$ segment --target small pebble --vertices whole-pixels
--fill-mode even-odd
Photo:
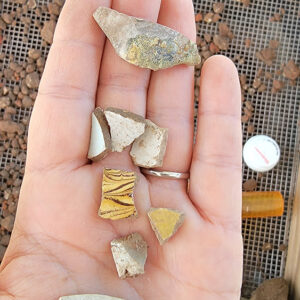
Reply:
[[[0,245],[0,260],[1,262],[3,258],[6,251],[6,247],[5,247],[2,245]]]
[[[7,24],[11,24],[13,22],[13,18],[11,14],[5,13],[4,12],[1,16],[3,21]]]
[[[221,18],[222,17],[218,14],[214,14],[212,20],[213,24],[214,23],[218,22]]]
[[[217,35],[214,35],[213,40],[214,44],[221,50],[228,50],[229,46],[229,39],[227,37],[219,35],[215,34]]]
[[[271,66],[273,62],[276,58],[277,55],[274,49],[270,48],[265,48],[260,51],[256,52],[256,56],[259,60],[263,61],[266,65]]]
[[[27,4],[29,9],[33,9],[36,8],[37,4],[36,5],[36,0],[28,0]]]
[[[246,48],[250,48],[251,44],[251,40],[252,39],[249,38],[245,39],[245,46]]]
[[[277,49],[279,46],[279,41],[277,40],[270,40],[269,43],[269,47],[273,49]]]
[[[286,84],[282,81],[274,79],[273,82],[272,93],[276,93],[283,89],[285,85]]]
[[[45,22],[43,27],[41,31],[41,35],[45,42],[49,43],[47,44],[52,44],[53,40],[54,33],[56,25],[56,22],[54,20],[50,20]]]
[[[7,26],[7,25],[1,17],[0,18],[0,30],[5,30]]]
[[[265,78],[269,79],[269,80],[273,78],[272,73],[271,73],[267,71],[266,73],[265,71]]]
[[[229,38],[231,41],[234,38],[234,34],[233,33],[230,29],[226,23],[219,23],[218,27],[219,33],[220,35],[225,36]]]
[[[261,84],[259,88],[258,87],[258,92],[261,92],[259,93],[266,91],[267,88],[265,84]]]
[[[240,83],[243,89],[245,89],[243,87],[246,83],[247,79],[246,74],[242,74],[239,76],[240,82]]]
[[[205,33],[204,36],[204,40],[209,43],[211,40],[211,35],[207,33]]]
[[[34,49],[30,49],[28,52],[28,57],[32,59],[36,60],[41,57],[42,52],[41,51],[41,50]]]
[[[25,128],[23,124],[20,124],[16,122],[12,121],[0,120],[0,132],[13,133],[23,134],[25,130]]]
[[[60,6],[58,4],[54,3],[49,3],[48,5],[48,9],[49,13],[54,15],[57,16],[59,15],[60,11]]]
[[[29,73],[31,73],[35,71],[35,65],[33,64],[28,64],[26,68],[26,72]]]
[[[9,97],[3,96],[4,97],[0,97],[0,109],[6,108],[6,107],[10,105],[10,101]]]
[[[203,18],[202,13],[199,13],[195,15],[195,21],[198,22],[202,21]]]
[[[261,68],[260,67],[257,71],[257,73],[256,77],[260,77],[263,76],[264,72],[265,71]]]
[[[262,251],[268,251],[273,249],[273,245],[270,243],[264,243],[262,247]]]
[[[253,292],[250,300],[287,300],[288,298],[289,286],[287,282],[282,278],[275,278],[265,281]]]
[[[295,64],[294,60],[289,60],[285,66],[284,67],[283,72],[283,76],[291,80],[296,80],[300,75],[300,68]]]
[[[64,5],[65,1],[66,0],[54,0],[55,3],[62,7]]]
[[[255,132],[255,128],[254,124],[248,124],[247,128],[247,132],[250,134],[253,134]]]
[[[4,246],[8,246],[10,238],[10,235],[6,234],[7,235],[3,235],[0,241],[0,244]],[[1,257],[0,259],[1,261]]]
[[[26,108],[32,107],[34,102],[33,101],[29,96],[25,96],[22,100],[22,105],[25,109]]]
[[[213,6],[213,11],[217,14],[219,14],[223,12],[224,8],[224,3],[218,2],[216,3],[214,3]]]
[[[288,248],[286,244],[281,244],[279,247],[279,251],[283,251],[282,252],[287,250],[287,248]]]
[[[12,215],[8,215],[6,218],[2,219],[0,223],[1,227],[5,229],[10,232],[12,231],[14,223],[14,216]]]
[[[250,179],[246,181],[243,184],[243,190],[246,191],[254,191],[256,189],[257,185],[257,183],[255,179]]]
[[[37,72],[35,72],[28,74],[26,77],[26,84],[28,88],[32,88],[33,89],[38,88],[40,80],[40,78]]]
[[[260,79],[259,78],[255,78],[253,82],[253,88],[258,89],[260,87],[262,83]]]
[[[219,52],[220,50],[218,46],[216,45],[214,44],[216,43],[211,42],[209,46],[210,53],[211,52],[214,54]]]
[[[203,19],[205,23],[209,23],[208,24],[213,22],[213,19],[214,13],[210,12],[206,14],[205,13],[204,19]]]

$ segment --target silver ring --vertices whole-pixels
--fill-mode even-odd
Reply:
[[[141,172],[144,174],[158,177],[162,178],[179,179],[189,179],[189,173],[184,173],[165,171],[157,171],[150,169],[141,168]]]

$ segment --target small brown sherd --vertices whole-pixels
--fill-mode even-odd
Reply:
[[[98,161],[105,157],[111,150],[111,141],[108,124],[105,117],[104,113],[102,109],[98,107],[92,114],[92,123],[91,132],[90,145],[88,153],[88,158],[94,161]]]
[[[135,165],[146,168],[161,167],[163,164],[163,159],[165,154],[167,143],[168,133],[168,129],[158,127],[158,126],[149,120],[146,120],[146,125],[145,132],[138,138],[134,142],[130,154],[132,158]]]
[[[126,61],[137,66],[154,70],[165,69],[180,64],[197,65],[201,62],[201,58],[198,53],[197,45],[180,33],[172,29],[159,24],[126,15],[105,7],[99,7],[94,14],[95,19],[112,44],[119,56]]]
[[[124,237],[117,239],[111,240],[111,249],[112,253],[116,266],[119,277],[123,279],[127,277],[134,277],[144,273],[144,267],[147,257],[147,243],[139,233],[134,233]]]
[[[60,297],[59,300],[123,300],[125,299],[113,297],[105,295],[91,294],[83,294],[81,295],[73,295]]]
[[[121,152],[128,146],[137,138],[143,134],[145,130],[146,123],[144,118],[136,114],[121,109],[115,108],[107,108],[104,112],[105,115],[110,128],[111,137],[112,143],[112,151],[117,152]]]
[[[148,213],[148,215],[152,229],[154,230],[155,234],[158,239],[160,244],[162,245],[169,239],[173,236],[183,223],[184,219],[184,214],[181,212],[176,210],[165,208],[151,208]]]
[[[100,207],[98,213],[100,217],[107,219],[116,220],[126,218],[137,214],[137,212],[134,203],[134,191],[136,176],[134,172],[129,172],[121,170],[108,169],[104,169],[103,175],[102,188],[102,198]]]

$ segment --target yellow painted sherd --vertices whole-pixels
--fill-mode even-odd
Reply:
[[[116,220],[131,217],[129,216],[138,215],[134,204],[134,189],[136,178],[135,172],[129,172],[121,170],[109,169],[104,169],[103,175],[102,188],[102,199],[98,214],[101,217],[107,219]]]
[[[149,220],[152,227],[161,245],[163,245],[167,240],[173,236],[182,224],[184,220],[184,214],[181,212],[176,210],[165,208],[151,208],[148,213]]]

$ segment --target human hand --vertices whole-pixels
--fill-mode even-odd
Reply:
[[[208,59],[202,70],[197,141],[193,148],[193,67],[181,66],[155,72],[138,68],[127,63],[118,57],[91,15],[99,5],[108,6],[125,13],[161,23],[179,31],[192,39],[196,38],[192,0],[144,0],[113,0],[67,0],[58,23],[54,40],[49,56],[30,123],[27,163],[15,224],[10,244],[0,269],[0,299],[57,299],[63,295],[90,293],[106,294],[131,300],[140,299],[239,299],[242,274],[241,199],[241,155],[240,96],[238,75],[233,63],[227,58],[218,56]],[[90,139],[91,113],[96,106],[121,108],[146,116],[160,126],[169,129],[169,140],[162,170],[190,173],[190,188],[187,194],[187,182],[183,180],[171,180],[142,175],[137,167],[132,164],[128,151],[121,153],[113,153],[98,163],[89,164],[86,158]],[[101,199],[101,180],[103,167],[137,171],[139,178],[135,194],[135,203],[139,214],[138,218],[115,221],[101,219],[97,214]],[[110,240],[138,231],[143,235],[149,246],[144,276],[123,280],[118,278],[110,249]],[[184,224],[172,239],[164,245],[160,246],[149,224],[147,213],[150,206],[174,208],[183,211],[186,216]]]

